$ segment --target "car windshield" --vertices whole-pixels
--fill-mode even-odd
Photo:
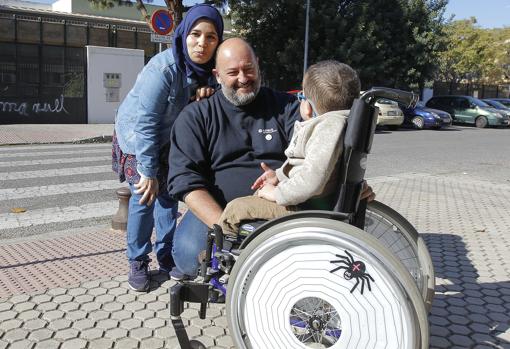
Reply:
[[[496,108],[501,109],[506,109],[507,107],[501,103],[497,101],[489,100],[491,101],[483,101],[485,102]]]
[[[490,105],[480,100],[475,98],[471,98],[470,101],[471,102],[475,104],[476,106],[481,107],[490,107]]]
[[[393,105],[397,105],[397,102],[390,100],[382,98],[380,99],[379,99],[376,101],[380,104]]]

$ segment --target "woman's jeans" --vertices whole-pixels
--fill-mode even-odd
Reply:
[[[156,229],[156,239],[154,245],[154,251],[161,269],[169,270],[175,265],[171,254],[178,209],[178,202],[172,199],[166,191],[159,194],[151,206],[144,205],[140,205],[139,201],[142,195],[136,194],[134,185],[130,184],[131,196],[129,202],[129,207],[127,227],[127,256],[130,261],[137,260],[149,260],[148,254],[152,251],[151,237],[154,226]]]
[[[206,249],[207,245],[207,235],[209,228],[189,210],[188,210],[183,217],[178,226],[175,232],[172,254],[177,268],[181,273],[191,276],[196,276],[199,266],[198,256],[200,252]]]

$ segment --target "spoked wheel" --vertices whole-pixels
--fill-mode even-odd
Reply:
[[[401,262],[372,236],[361,230],[337,220],[321,217],[288,216],[285,221],[270,226],[251,241],[242,252],[233,268],[229,281],[226,306],[230,332],[237,348],[428,348],[428,328],[427,315],[421,295],[415,282]]]
[[[414,116],[411,121],[415,128],[418,129],[423,129],[424,127],[424,120],[423,118],[419,116]]]
[[[368,204],[365,220],[365,226],[364,230],[368,232],[387,248],[399,259],[409,272],[415,281],[421,293],[427,309],[430,310],[434,294],[435,282],[435,278],[433,266],[431,258],[425,243],[415,228],[406,219],[393,209],[377,201],[374,201]]]
[[[478,128],[486,128],[488,125],[488,121],[486,117],[482,116],[478,116],[475,120],[475,126]]]

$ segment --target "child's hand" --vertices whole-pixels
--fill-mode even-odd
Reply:
[[[275,193],[275,189],[277,188],[273,185],[268,183],[267,184],[263,184],[265,185],[257,191],[257,195],[260,197],[270,201],[276,202]]]
[[[272,184],[270,185],[276,186],[277,185],[279,181],[276,175],[276,172],[273,170],[263,162],[261,164],[261,168],[263,169],[264,173],[256,179],[254,183],[252,184],[251,189],[254,190],[258,189],[267,184]]]

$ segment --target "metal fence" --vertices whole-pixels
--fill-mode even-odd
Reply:
[[[489,85],[473,83],[438,82],[434,82],[433,91],[434,96],[439,95],[467,95],[479,98],[510,98],[510,84]]]

